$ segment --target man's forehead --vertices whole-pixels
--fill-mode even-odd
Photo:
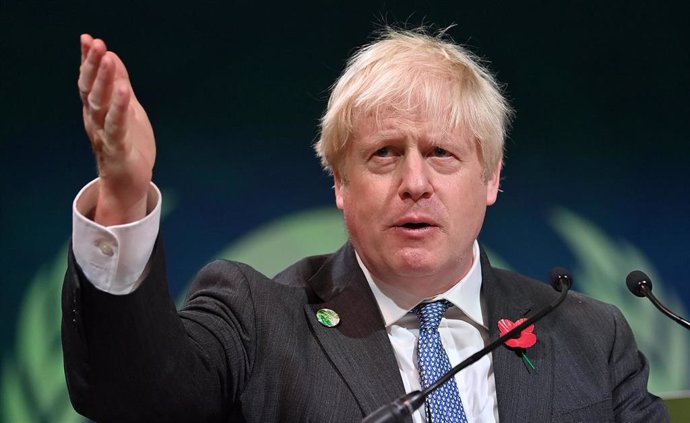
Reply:
[[[431,141],[452,140],[464,140],[466,132],[461,127],[451,124],[449,119],[441,118],[431,113],[426,113],[399,111],[386,111],[378,113],[364,115],[355,121],[353,139],[374,142],[399,138],[423,138]]]

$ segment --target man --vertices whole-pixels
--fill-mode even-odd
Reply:
[[[156,148],[150,124],[129,83],[124,64],[100,41],[83,34],[79,87],[84,105],[84,124],[97,158],[99,178],[84,188],[75,201],[73,247],[63,293],[63,344],[71,400],[78,411],[100,422],[131,421],[354,422],[409,391],[431,384],[438,375],[497,337],[499,319],[516,320],[551,303],[558,296],[549,286],[492,267],[476,242],[487,207],[497,201],[504,141],[510,110],[492,76],[466,50],[438,36],[390,30],[354,55],[333,89],[316,148],[325,168],[334,175],[336,204],[343,212],[350,241],[334,254],[303,259],[271,280],[245,265],[218,260],[203,269],[192,285],[183,309],[177,312],[168,294],[162,241],[157,237],[161,198],[151,180]],[[662,402],[646,391],[648,369],[621,314],[614,307],[571,293],[564,305],[535,325],[536,344],[524,349],[502,347],[459,374],[414,415],[414,421],[525,422],[653,422],[669,420]]]

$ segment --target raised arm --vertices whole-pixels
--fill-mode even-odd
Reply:
[[[145,111],[136,98],[124,62],[113,52],[108,50],[104,42],[84,33],[80,38],[81,46],[81,62],[78,86],[83,105],[83,115],[84,125],[96,157],[100,179],[99,193],[94,218],[97,223],[107,226],[127,223],[141,219],[146,215],[146,198],[152,176],[156,150],[153,131]]]
[[[62,295],[62,341],[68,391],[75,410],[97,422],[124,422],[227,421],[228,410],[236,401],[244,385],[247,351],[244,342],[254,330],[251,319],[238,314],[229,302],[216,300],[202,292],[196,292],[193,309],[178,313],[169,292],[162,241],[157,242],[141,258],[138,252],[146,242],[140,229],[145,225],[149,234],[151,218],[126,227],[112,225],[142,220],[147,214],[147,195],[156,190],[150,184],[155,157],[155,142],[149,119],[135,96],[124,64],[101,40],[81,35],[81,64],[78,85],[83,104],[84,124],[96,157],[100,179],[96,196],[92,185],[85,187],[75,202],[75,220],[83,225],[84,215],[95,207],[95,213],[85,216],[108,228],[98,227],[88,220],[79,232],[76,228]],[[221,275],[234,282],[239,291],[229,297],[246,309],[248,295],[246,279],[239,267],[233,266]],[[219,281],[217,271],[202,279],[210,281],[195,291],[203,291]],[[143,257],[146,270],[135,265]],[[218,321],[218,316],[229,316],[226,322]],[[80,198],[86,206],[79,210]]]

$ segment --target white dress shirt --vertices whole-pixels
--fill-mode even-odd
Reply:
[[[419,321],[417,315],[410,311],[419,303],[444,299],[449,301],[455,306],[448,309],[441,320],[439,328],[440,337],[452,367],[469,357],[489,343],[488,329],[484,323],[481,307],[480,294],[482,280],[478,244],[475,240],[473,248],[473,264],[467,275],[449,290],[433,298],[419,298],[382,281],[375,281],[357,254],[357,260],[370,286],[380,309],[389,338],[392,344],[406,393],[420,389],[420,378],[417,368],[417,343],[419,335]],[[467,418],[469,423],[498,423],[498,414],[495,385],[491,355],[486,356],[454,376]],[[413,422],[418,423],[427,423],[424,407],[420,407],[413,415]]]
[[[473,251],[474,261],[469,273],[450,290],[432,299],[415,297],[381,281],[374,281],[358,255],[357,260],[369,283],[382,314],[388,335],[394,350],[397,362],[406,392],[420,389],[420,380],[416,365],[416,348],[418,336],[418,318],[409,311],[422,301],[445,299],[454,304],[445,314],[438,328],[452,367],[482,348],[488,341],[488,330],[483,320],[480,300],[481,276],[478,245],[475,240]],[[142,220],[126,224],[106,227],[98,224],[87,217],[93,215],[98,197],[99,180],[95,179],[79,192],[73,204],[73,224],[72,243],[75,259],[90,282],[98,289],[116,295],[125,295],[135,290],[147,275],[148,264],[159,229],[162,197],[157,187],[152,183],[148,196],[146,217]],[[495,384],[491,359],[489,354],[455,376],[468,421],[472,423],[497,423],[498,417]],[[423,406],[412,416],[415,423],[426,422]]]

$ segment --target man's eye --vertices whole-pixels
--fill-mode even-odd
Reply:
[[[437,157],[446,157],[450,155],[450,153],[446,150],[444,148],[438,147],[434,147],[433,151],[432,152],[432,156]]]
[[[391,149],[387,147],[385,147],[378,149],[374,154],[375,156],[380,157],[385,157],[390,156],[391,152]]]

